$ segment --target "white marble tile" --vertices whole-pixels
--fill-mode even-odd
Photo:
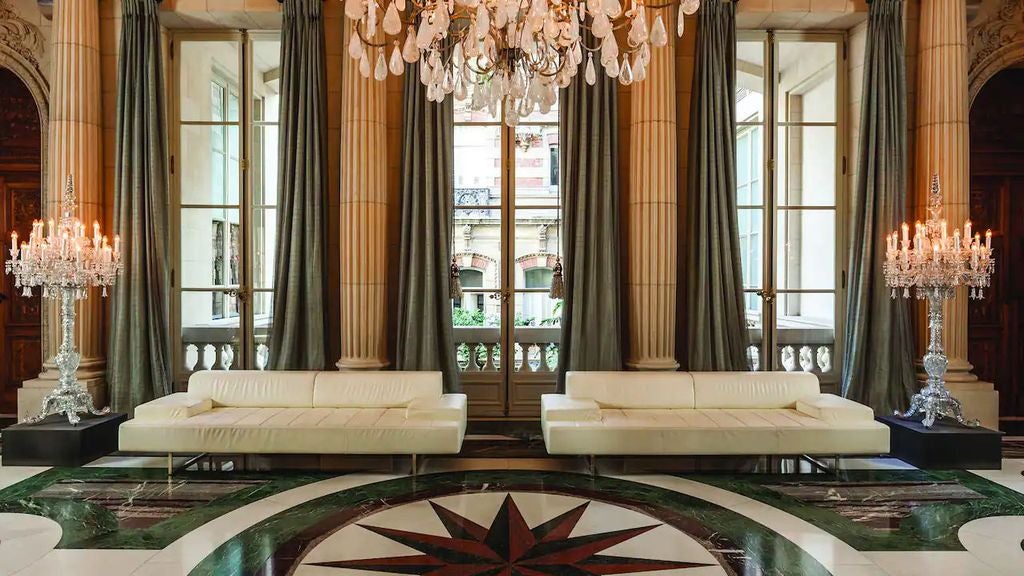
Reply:
[[[33,467],[11,466],[4,466],[0,465],[0,490],[8,487],[49,469],[48,467]]]
[[[841,458],[839,462],[839,469],[844,470],[917,470],[914,466],[896,458],[887,457],[885,458]]]
[[[957,536],[968,551],[984,563],[1002,574],[1017,576],[1024,572],[1024,516],[1003,516],[983,518],[962,525]]]
[[[644,483],[679,492],[720,505],[763,525],[771,529],[792,542],[813,557],[827,569],[833,571],[839,566],[864,565],[870,566],[873,562],[863,554],[836,537],[807,522],[788,513],[742,495],[691,480],[665,476],[625,476],[625,480]]]
[[[60,575],[89,576],[128,576],[140,565],[155,554],[155,550],[105,550],[64,549],[54,550],[38,561],[17,573],[17,576],[49,576]]]
[[[186,574],[222,544],[251,526],[285,510],[307,501],[332,493],[372,483],[397,478],[392,475],[353,474],[305,485],[241,507],[211,521],[183,536],[153,556],[132,573],[136,575],[154,576],[170,574]]]
[[[29,565],[51,552],[60,540],[62,533],[61,527],[54,521],[44,517],[26,514],[0,513],[0,576],[8,576]]]
[[[902,551],[898,552],[867,552],[863,553],[890,576],[1001,576],[997,572],[970,553],[965,551],[935,551],[913,552]]]
[[[153,468],[166,469],[167,465],[167,459],[164,454],[163,456],[104,456],[84,466],[89,467],[139,468]],[[185,464],[191,457],[186,456],[184,457],[174,457],[172,460],[175,467]]]

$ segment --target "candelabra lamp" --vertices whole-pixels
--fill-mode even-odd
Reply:
[[[22,289],[22,296],[32,297],[34,288],[39,287],[43,298],[59,299],[62,340],[54,360],[59,372],[58,387],[45,397],[40,413],[25,420],[28,424],[39,422],[52,414],[63,414],[73,426],[80,422],[80,413],[107,414],[110,408],[96,410],[90,395],[77,379],[80,356],[74,344],[75,303],[88,297],[89,287],[101,287],[103,296],[107,296],[107,287],[113,285],[122,268],[120,238],[116,235],[112,244],[100,232],[100,225],[94,222],[91,238],[86,235],[86,226],[75,217],[76,203],[73,177],[68,175],[61,203],[61,214],[58,221],[34,221],[28,240],[19,245],[17,231],[11,234],[10,258],[5,265],[6,273],[14,275],[16,288]]]
[[[964,425],[978,427],[979,421],[965,419],[959,401],[951,395],[945,384],[944,378],[948,363],[942,342],[943,306],[944,301],[954,298],[957,288],[963,286],[969,289],[969,298],[983,299],[985,288],[989,287],[995,263],[991,244],[992,234],[990,230],[985,233],[984,241],[979,233],[972,233],[972,225],[969,220],[964,223],[962,236],[959,228],[954,228],[951,235],[943,215],[943,203],[938,177],[933,175],[928,202],[928,220],[924,223],[916,222],[914,237],[910,238],[908,223],[904,223],[901,230],[888,234],[884,273],[887,284],[892,290],[892,297],[896,298],[901,290],[904,298],[910,297],[912,287],[917,298],[928,300],[929,343],[922,363],[928,377],[925,387],[912,398],[910,408],[904,413],[896,412],[897,416],[908,418],[923,414],[923,425],[930,428],[938,418],[949,417]]]

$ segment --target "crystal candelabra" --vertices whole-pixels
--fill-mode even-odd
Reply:
[[[884,273],[887,283],[892,289],[892,297],[896,298],[901,288],[903,297],[908,298],[912,286],[917,297],[928,301],[929,344],[923,359],[924,368],[928,376],[926,386],[913,396],[909,410],[899,415],[908,418],[924,413],[923,425],[930,428],[939,417],[951,417],[963,425],[978,426],[979,422],[965,420],[959,401],[951,395],[945,385],[944,378],[948,363],[942,344],[943,301],[954,298],[958,286],[968,287],[970,299],[984,298],[984,289],[989,286],[995,263],[991,246],[992,232],[987,230],[983,240],[980,234],[973,231],[969,219],[963,226],[963,234],[958,227],[950,233],[943,215],[943,206],[938,177],[933,175],[928,204],[928,220],[923,224],[917,221],[914,235],[911,240],[908,224],[904,223],[901,230],[888,235]]]
[[[28,241],[18,244],[18,233],[11,233],[10,259],[5,266],[6,273],[14,275],[16,288],[22,288],[22,296],[32,297],[34,287],[40,287],[44,298],[60,299],[60,312],[62,340],[54,360],[59,372],[58,387],[46,396],[40,414],[25,421],[32,423],[38,422],[53,414],[64,414],[73,426],[80,421],[79,413],[86,412],[98,415],[109,413],[109,407],[97,411],[88,392],[78,381],[76,374],[81,359],[74,342],[75,302],[87,298],[89,287],[102,287],[104,298],[107,294],[107,287],[113,285],[122,268],[120,238],[115,235],[113,245],[100,232],[99,224],[94,222],[91,238],[86,235],[86,226],[73,216],[76,206],[73,178],[68,175],[61,203],[61,215],[58,221],[34,221]]]
[[[625,0],[585,0],[342,0],[353,30],[347,53],[357,61],[361,75],[383,81],[389,73],[401,76],[406,64],[419,63],[419,79],[427,88],[427,99],[441,103],[448,93],[463,101],[472,87],[470,106],[475,111],[487,110],[496,118],[504,107],[506,124],[512,127],[535,110],[547,114],[556,101],[558,88],[568,87],[582,66],[587,84],[596,83],[595,52],[607,75],[625,85],[644,80],[651,56],[651,46],[662,47],[669,41],[665,23],[659,10],[678,5],[677,34],[683,36],[684,16],[696,13],[701,0]],[[629,28],[620,47],[615,30]],[[594,39],[593,47],[585,42],[582,30],[590,31]],[[649,10],[654,16],[653,25],[648,22]],[[384,60],[390,42],[390,58]]]

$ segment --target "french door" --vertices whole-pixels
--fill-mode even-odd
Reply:
[[[561,303],[548,297],[560,243],[560,217],[558,123],[557,105],[545,113],[537,111],[511,128],[488,113],[471,111],[468,100],[455,102],[454,183],[453,245],[464,295],[453,303],[453,321],[463,388],[469,396],[470,414],[475,417],[537,417],[541,394],[554,391],[557,370]]]
[[[747,322],[750,340],[748,355],[752,369],[815,372],[825,384],[838,382],[841,361],[846,255],[845,232],[842,219],[847,172],[844,141],[846,72],[843,34],[747,32],[739,34],[737,49],[736,138],[736,193]]]
[[[175,351],[176,381],[184,381],[191,372],[203,369],[265,369],[268,359],[267,337],[272,319],[273,280],[276,234],[279,61],[280,41],[276,32],[227,32],[174,34],[169,52],[173,63],[171,120],[172,156],[172,229],[176,234],[172,247],[174,255],[172,321],[177,337]]]

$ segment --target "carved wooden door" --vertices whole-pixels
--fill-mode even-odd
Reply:
[[[40,373],[42,356],[41,341],[41,300],[37,290],[33,298],[25,297],[14,287],[14,277],[5,274],[0,285],[0,413],[16,413],[17,401],[17,390],[23,381],[36,377]],[[4,264],[10,258],[9,233],[15,230],[21,239],[28,238],[32,221],[40,217],[40,188],[38,182],[11,182],[0,176],[0,228],[5,234],[5,245],[2,251]]]

